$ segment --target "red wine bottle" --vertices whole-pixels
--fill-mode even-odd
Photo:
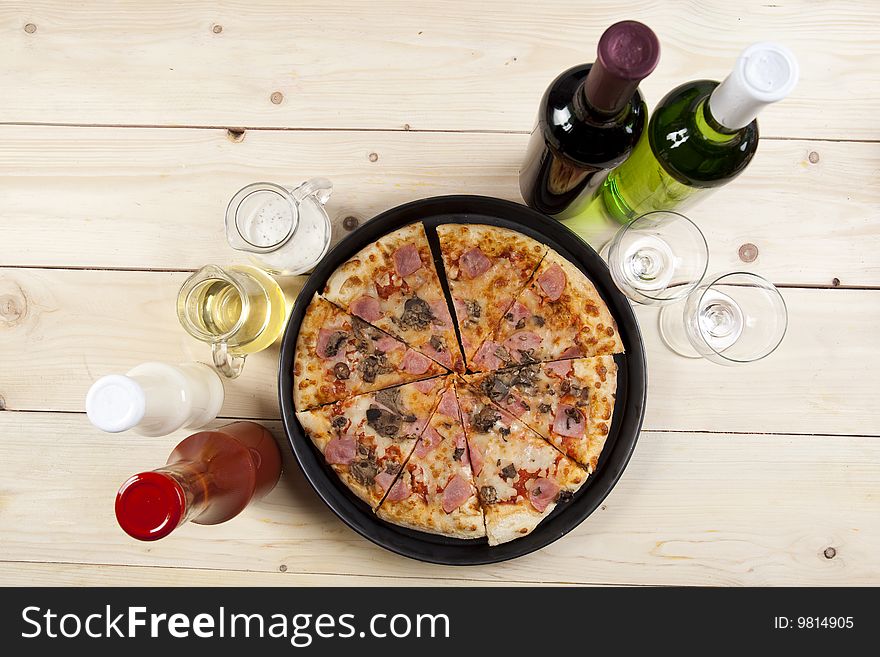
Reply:
[[[647,107],[637,85],[654,70],[659,59],[659,42],[651,29],[637,21],[623,21],[610,26],[599,40],[596,62],[571,68],[556,78],[546,91],[541,102],[536,125],[531,135],[525,162],[520,172],[520,187],[524,199],[529,206],[545,214],[565,216],[565,212],[584,193],[586,197],[602,180],[602,174],[623,162],[633,150],[647,123]]]

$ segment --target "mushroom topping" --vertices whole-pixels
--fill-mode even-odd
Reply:
[[[485,433],[490,431],[499,417],[493,409],[489,406],[484,406],[480,411],[473,416],[472,420],[472,424],[477,430]]]
[[[335,375],[338,380],[345,380],[349,379],[350,375],[350,368],[346,363],[340,362],[334,365],[333,370]]]
[[[501,470],[500,474],[503,479],[508,480],[515,478],[517,475],[517,471],[513,463],[510,463]]]
[[[399,325],[404,328],[421,330],[427,328],[435,319],[435,318],[428,303],[417,296],[413,296],[404,303],[404,311],[398,321]]]
[[[479,493],[481,501],[488,504],[492,504],[497,502],[497,494],[496,489],[492,486],[481,486]]]
[[[366,411],[367,424],[381,436],[392,438],[396,436],[400,431],[403,419],[400,415],[374,405]]]

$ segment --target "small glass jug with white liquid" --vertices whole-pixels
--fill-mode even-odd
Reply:
[[[324,208],[332,190],[332,184],[326,178],[313,178],[292,190],[276,184],[263,182],[247,185],[235,194],[229,204],[226,214],[226,230],[228,243],[236,250],[247,252],[252,262],[269,272],[278,275],[298,275],[309,271],[326,255],[331,239],[331,222]]]

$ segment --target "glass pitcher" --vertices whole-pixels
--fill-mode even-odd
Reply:
[[[310,271],[326,255],[331,239],[331,222],[324,208],[332,190],[332,184],[326,178],[313,178],[292,190],[276,184],[264,182],[251,184],[238,191],[231,200],[226,211],[226,233],[229,244],[236,250],[247,252],[251,261],[271,273],[279,275],[295,275]]]
[[[237,265],[225,268],[214,265],[207,265],[188,278],[181,287],[177,300],[177,312],[180,323],[189,334],[211,346],[214,365],[225,377],[234,378],[241,373],[245,358],[248,354],[260,351],[271,345],[283,331],[287,317],[287,308],[283,291],[273,278],[258,268],[246,265]]]

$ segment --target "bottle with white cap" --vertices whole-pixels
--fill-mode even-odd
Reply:
[[[597,192],[587,212],[593,212],[598,204],[600,213],[625,224],[648,211],[685,209],[714,189],[731,181],[745,169],[756,152],[759,140],[756,116],[765,107],[786,97],[795,86],[798,76],[798,64],[792,53],[780,44],[764,42],[749,46],[739,57],[732,72],[723,82],[700,80],[686,83],[669,92],[657,106],[646,130],[630,158],[611,172]]]
[[[207,365],[197,362],[174,365],[149,361],[136,367],[124,375],[107,375],[95,382],[86,395],[86,409],[88,418],[97,427],[105,432],[117,433],[131,429],[144,436],[164,436],[184,427],[201,428],[216,418],[224,402],[224,389],[218,374]]]

